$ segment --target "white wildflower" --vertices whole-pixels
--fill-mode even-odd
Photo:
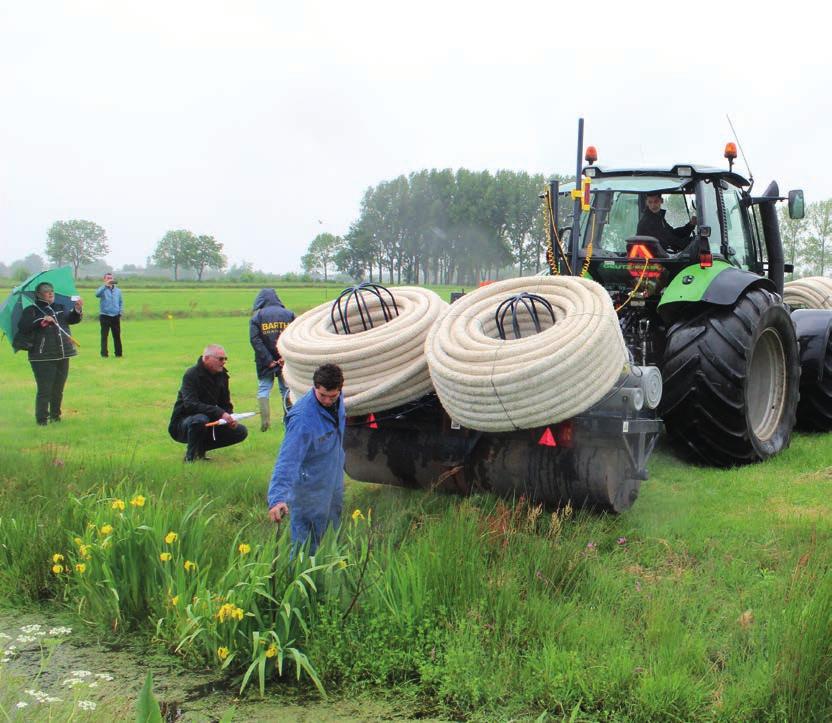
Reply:
[[[77,671],[72,671],[71,674],[73,677],[80,678],[84,678],[92,676],[92,672],[85,670],[79,670]]]
[[[83,700],[78,702],[78,707],[83,710],[89,710],[91,711],[96,709],[96,703],[93,701],[87,701]]]
[[[15,707],[19,709],[20,709],[24,708],[28,706],[28,703],[24,701],[19,701],[16,705]]]
[[[29,635],[21,635],[17,637],[16,642],[25,644],[26,643],[36,642],[38,639],[37,637]]]
[[[70,627],[61,626],[50,628],[48,632],[49,636],[65,636],[71,634],[72,630]]]
[[[38,634],[42,635],[44,634],[41,629],[43,627],[39,624],[32,624],[20,627],[20,631],[26,634]]]
[[[0,632],[0,640],[10,640],[11,638],[12,637],[4,633]]]
[[[111,681],[114,679],[113,675],[112,675],[108,673],[99,673],[95,674],[96,678],[107,681]]]
[[[80,684],[84,684],[84,680],[77,678],[70,678],[62,681],[62,685],[69,686],[73,687]]]
[[[89,684],[88,688],[94,688],[98,687],[99,684],[98,681],[94,681],[90,683]]]
[[[63,702],[63,699],[57,697],[47,696],[44,701],[48,704]]]

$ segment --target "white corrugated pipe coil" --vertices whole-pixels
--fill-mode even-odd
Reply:
[[[514,278],[482,287],[452,304],[427,336],[425,351],[435,389],[443,406],[454,421],[473,429],[496,432],[535,427],[558,422],[585,411],[603,398],[614,387],[625,367],[627,352],[613,305],[607,291],[597,283],[583,278],[557,276]],[[500,340],[494,315],[500,303],[522,292],[538,295],[551,303],[556,323],[539,307],[542,332],[536,333],[530,317],[524,310],[518,310],[521,338],[514,338],[508,318],[505,324],[507,339]]]
[[[821,309],[832,309],[832,279],[825,277],[806,277],[784,284],[784,301],[794,308]]]
[[[331,319],[332,302],[327,302],[306,312],[291,323],[279,337],[278,350],[285,361],[283,375],[293,398],[297,399],[310,389],[315,369],[326,362],[338,364],[345,375],[344,400],[347,414],[359,415],[386,410],[417,399],[433,389],[424,353],[424,342],[430,329],[448,304],[432,291],[416,287],[397,287],[391,289],[399,314],[385,322],[381,301],[374,294],[364,293],[363,297],[372,318],[373,326],[364,331],[358,305],[354,301],[345,305],[350,334],[344,333],[336,310],[337,333]],[[383,298],[392,310],[390,299],[384,294]]]

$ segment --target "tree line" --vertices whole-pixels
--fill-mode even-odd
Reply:
[[[497,172],[442,169],[431,169],[404,175],[369,188],[362,198],[359,216],[345,235],[320,234],[311,242],[302,260],[303,270],[321,269],[326,280],[332,268],[356,279],[391,283],[472,284],[483,278],[498,278],[501,273],[523,274],[540,270],[545,262],[545,223],[538,197],[545,184],[545,175],[503,170]]]
[[[150,259],[157,267],[173,271],[174,280],[178,280],[180,269],[192,269],[200,282],[206,269],[223,270],[228,261],[222,251],[224,246],[211,235],[197,235],[189,230],[169,230],[158,243]],[[86,220],[55,221],[48,231],[45,252],[48,259],[56,265],[71,264],[76,280],[80,266],[98,261],[109,252],[107,232],[96,223]]]
[[[344,235],[320,234],[313,239],[300,263],[306,272],[320,272],[327,281],[333,271],[357,281],[367,280],[389,283],[475,285],[480,279],[535,273],[545,267],[545,220],[539,196],[547,181],[543,174],[508,171],[431,170],[400,176],[367,189],[361,202],[358,218]],[[832,198],[807,204],[805,219],[789,220],[785,207],[779,208],[781,233],[786,261],[794,266],[793,278],[829,274],[832,263]],[[147,264],[171,270],[175,281],[183,270],[191,270],[200,282],[208,268],[221,272],[228,267],[222,244],[212,236],[181,229],[168,231],[157,244]],[[54,265],[71,264],[76,277],[81,266],[101,261],[109,251],[106,230],[89,220],[56,221],[48,230],[45,254]],[[42,259],[35,253],[7,267],[0,262],[0,275],[7,276],[38,271]],[[251,275],[259,273],[244,262],[235,272]]]
[[[832,266],[832,198],[807,204],[805,218],[796,220],[788,218],[787,208],[779,208],[780,227],[786,261],[794,266],[794,278],[809,276],[827,276]]]

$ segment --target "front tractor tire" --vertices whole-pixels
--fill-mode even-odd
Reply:
[[[662,413],[671,443],[683,455],[703,464],[726,467],[758,462],[777,454],[788,446],[795,422],[799,393],[800,362],[797,339],[793,323],[779,296],[764,289],[747,290],[731,307],[711,306],[693,316],[670,325],[662,368],[664,383]]]

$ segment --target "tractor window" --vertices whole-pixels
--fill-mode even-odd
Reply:
[[[588,241],[591,234],[594,248],[599,252],[607,252],[615,254],[626,254],[626,239],[634,234],[634,230],[637,225],[639,216],[638,194],[620,192],[602,191],[595,194],[593,200],[593,211],[589,229],[585,237],[584,246]]]
[[[581,213],[580,220],[581,249],[586,249],[591,237],[593,245],[593,254],[625,255],[626,251],[626,239],[634,235],[639,216],[638,194],[604,190],[599,190],[592,194],[591,213]],[[563,243],[567,244],[570,234],[566,229],[572,226],[572,205],[570,200],[564,198],[559,205],[558,214]]]
[[[767,262],[767,249],[764,242],[761,230],[762,226],[759,210],[759,206],[755,205],[749,209],[749,224],[751,228],[752,239],[755,250],[755,256],[751,270],[759,274],[764,273]],[[794,262],[794,246],[793,244],[791,256],[787,261]]]
[[[750,263],[754,259],[754,255],[749,236],[746,229],[737,191],[730,189],[722,191],[722,197],[725,211],[726,241],[732,253],[727,254],[727,261],[742,268],[748,268]]]
[[[664,197],[664,208],[666,211],[665,218],[669,225],[675,228],[686,225],[690,220],[690,216],[686,202],[685,196],[681,194],[669,194]]]

